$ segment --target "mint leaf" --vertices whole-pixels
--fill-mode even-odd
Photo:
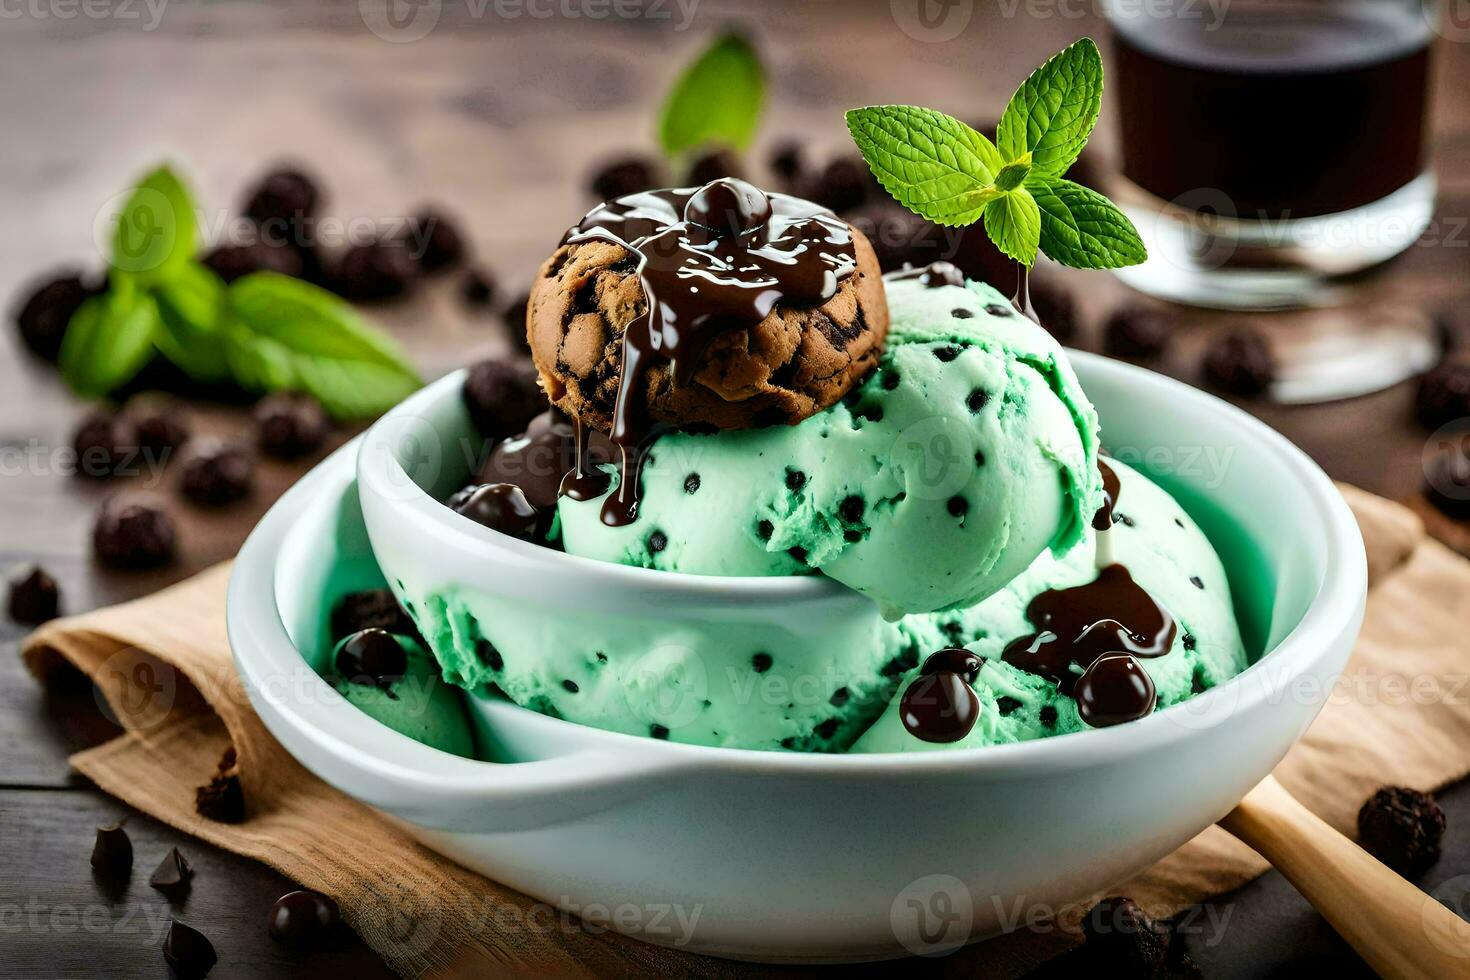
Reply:
[[[74,313],[68,324],[58,361],[61,376],[75,392],[84,397],[99,397],[107,394],[134,377],[153,355],[158,312],[152,297],[127,283],[109,293],[89,299]]]
[[[1037,178],[1033,175],[1026,185],[1040,209],[1040,246],[1049,257],[1066,266],[1088,269],[1112,269],[1144,262],[1147,257],[1147,250],[1131,221],[1106,197],[1088,187],[1057,177]]]
[[[765,75],[757,53],[744,36],[725,34],[716,39],[680,76],[663,105],[658,126],[659,141],[665,153],[672,158],[704,144],[717,143],[733,149],[744,149],[755,134],[765,92]]]
[[[111,262],[114,269],[135,276],[143,286],[165,281],[191,261],[195,253],[197,232],[194,200],[182,181],[165,165],[146,175],[127,198],[118,216],[112,239]]]
[[[194,380],[205,384],[221,381],[230,376],[230,368],[225,353],[221,322],[224,312],[225,284],[211,269],[191,261],[171,279],[158,286],[155,293],[160,315],[158,331],[154,339],[159,351]]]
[[[227,289],[226,302],[229,315],[225,323],[226,354],[231,371],[244,387],[262,390],[302,389],[317,398],[328,412],[339,418],[359,418],[381,413],[421,386],[421,379],[392,342],[363,323],[351,307],[326,291],[276,273],[260,272],[239,279]]]
[[[1032,154],[1033,170],[1040,174],[1060,177],[1075,162],[1098,120],[1103,83],[1103,65],[1097,46],[1090,38],[1083,38],[1053,57],[1029,76],[1012,97],[1002,115],[997,132],[999,151],[1007,161],[1013,161],[1028,152]]]
[[[845,121],[863,157],[883,187],[904,206],[930,221],[949,226],[967,225],[979,220],[987,205],[1003,193],[993,183],[1004,162],[989,139],[955,118],[933,110],[911,106],[887,105],[848,110]]]
[[[986,232],[1002,253],[1028,267],[1034,264],[1040,239],[1040,215],[1036,201],[1026,189],[1022,188],[1007,193],[987,206],[983,212]]]

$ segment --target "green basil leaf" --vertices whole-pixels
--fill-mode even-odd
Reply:
[[[1033,175],[1026,185],[1040,209],[1040,248],[1047,256],[1066,266],[1088,269],[1110,269],[1137,264],[1147,260],[1147,250],[1132,222],[1106,197],[1088,187],[1060,178],[1038,178]]]
[[[1089,38],[1082,38],[1050,59],[1028,77],[1012,97],[1001,117],[997,134],[999,151],[1007,161],[1013,161],[1031,152],[1033,170],[1040,174],[1060,177],[1075,162],[1096,124],[1100,111],[1103,82],[1103,64],[1096,44]]]
[[[225,380],[231,373],[226,355],[221,323],[224,314],[225,284],[211,269],[191,261],[173,278],[157,287],[156,296],[160,317],[155,343],[162,354],[194,380],[206,384]]]
[[[118,215],[112,241],[111,263],[114,268],[135,277],[144,286],[168,280],[192,261],[197,245],[196,207],[192,196],[182,181],[165,165],[145,176],[128,197]]]
[[[1007,193],[987,206],[984,213],[984,221],[987,234],[1003,254],[1029,267],[1034,264],[1040,239],[1040,215],[1037,202],[1026,189],[1022,188]]]
[[[152,357],[159,312],[151,295],[126,286],[88,300],[74,313],[68,324],[58,361],[61,376],[75,392],[84,397],[102,397],[133,378]]]
[[[942,225],[962,226],[979,220],[987,205],[1004,194],[993,184],[1004,163],[988,139],[959,120],[934,110],[910,106],[886,105],[849,110],[845,116],[852,137],[878,181],[899,202],[926,219]]]
[[[663,105],[658,126],[660,143],[665,153],[671,158],[705,144],[720,144],[733,149],[744,149],[751,141],[756,130],[765,94],[765,75],[759,57],[749,41],[737,34],[725,34],[716,39],[680,76]]]
[[[332,415],[342,418],[359,418],[381,413],[421,386],[422,381],[393,342],[364,323],[349,305],[324,290],[275,273],[261,272],[239,279],[227,289],[226,357],[238,382],[256,390],[300,389],[314,395]]]

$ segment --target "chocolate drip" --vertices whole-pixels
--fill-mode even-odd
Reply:
[[[1079,677],[1074,668],[1089,669],[1097,659],[1111,653],[1125,653],[1145,658],[1167,655],[1178,628],[1172,615],[1132,578],[1126,567],[1115,563],[1101,570],[1094,582],[1067,589],[1044,591],[1031,600],[1026,613],[1037,632],[1011,641],[1002,654],[1004,662],[1055,681],[1064,694],[1073,695]]]
[[[917,280],[919,284],[927,288],[937,288],[945,286],[963,286],[965,280],[963,272],[951,262],[939,260],[922,267],[910,267],[884,275],[885,281],[890,282]]]
[[[1033,304],[1029,287],[1029,267],[1022,265],[1018,265],[1017,289],[1011,300],[1013,306],[1025,316],[1040,325],[1040,318]]]
[[[911,683],[900,701],[900,717],[907,731],[925,742],[946,743],[960,740],[971,731],[979,716],[980,702],[972,686],[984,661],[980,657],[963,648],[947,648],[931,654],[920,668],[920,676]]]
[[[626,196],[596,207],[564,237],[564,244],[599,238],[621,244],[635,253],[648,309],[624,330],[620,381],[610,438],[620,451],[619,491],[604,502],[603,523],[618,527],[636,521],[639,472],[647,446],[658,433],[643,407],[648,373],[655,366],[669,364],[675,385],[687,385],[696,374],[712,341],[727,331],[750,328],[765,318],[779,304],[816,307],[834,296],[840,280],[857,268],[851,228],[831,213],[809,202],[779,194],[769,196],[746,182],[727,177],[698,188],[659,190]]]
[[[1092,522],[1093,529],[1100,532],[1107,531],[1112,527],[1114,510],[1120,494],[1120,481],[1115,471],[1100,458],[1097,464],[1103,481],[1104,497],[1103,504],[1094,515]]]
[[[590,499],[605,493],[610,480],[597,464],[614,461],[613,446],[598,432],[578,442],[572,421],[554,408],[534,417],[523,434],[504,440],[495,447],[479,472],[477,482],[510,484],[519,487],[532,505],[544,511],[554,509],[559,493],[567,492],[575,499]]]

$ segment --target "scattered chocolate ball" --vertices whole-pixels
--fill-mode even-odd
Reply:
[[[713,148],[696,158],[690,166],[687,183],[691,185],[702,185],[721,178],[728,177],[743,178],[743,168],[736,154],[732,151],[722,148]]]
[[[96,874],[107,882],[116,883],[126,882],[132,872],[133,850],[131,841],[121,822],[98,828],[90,863]]]
[[[299,222],[315,213],[321,199],[321,195],[314,181],[301,171],[289,167],[270,172],[249,195],[245,207],[246,216],[258,223],[276,222],[287,225]]]
[[[119,494],[105,500],[101,506],[93,532],[93,546],[96,557],[109,566],[125,569],[141,569],[161,566],[171,561],[175,553],[176,534],[173,520],[153,497],[139,494]]]
[[[370,302],[399,296],[406,291],[419,272],[419,267],[406,243],[398,240],[380,240],[349,247],[340,257],[331,277],[332,289],[339,295],[354,302]]]
[[[1424,495],[1434,506],[1447,516],[1456,519],[1470,519],[1470,458],[1461,450],[1453,449],[1442,453],[1430,461],[1425,470]]]
[[[1085,940],[1084,950],[1090,962],[1106,968],[1105,975],[1147,977],[1180,975],[1169,970],[1170,935],[1167,927],[1154,922],[1135,902],[1125,897],[1110,897],[1102,900],[1088,912],[1082,923]]]
[[[409,225],[413,232],[408,236],[409,251],[416,257],[420,270],[431,273],[441,271],[457,265],[463,261],[469,249],[457,224],[440,211],[426,208],[413,218]]]
[[[684,220],[720,235],[738,235],[760,227],[770,219],[772,210],[769,197],[762,191],[747,182],[731,179],[720,179],[701,187],[686,201],[683,212]]]
[[[303,253],[291,244],[258,241],[246,244],[228,245],[219,246],[206,253],[201,260],[203,264],[212,270],[227,284],[256,272],[269,271],[296,278],[302,278],[305,271],[305,263]]]
[[[41,284],[28,296],[14,316],[22,339],[30,350],[43,359],[54,362],[58,357],[67,326],[72,316],[86,300],[98,294],[100,290],[85,282],[79,274],[68,273]]]
[[[1386,865],[1408,879],[1418,879],[1440,859],[1442,838],[1446,827],[1445,813],[1430,795],[1408,788],[1387,786],[1377,790],[1365,803],[1358,813],[1358,839],[1362,846]]]
[[[1146,359],[1155,357],[1162,353],[1167,346],[1172,332],[1172,323],[1168,315],[1160,311],[1139,307],[1126,307],[1113,313],[1104,326],[1103,346],[1106,352],[1115,356],[1137,359]]]
[[[1048,276],[1038,276],[1033,272],[1028,285],[1032,306],[1040,325],[1060,341],[1069,341],[1076,337],[1078,330],[1078,321],[1075,301],[1069,289],[1059,281]]]
[[[334,665],[338,674],[349,682],[386,688],[403,677],[407,670],[407,655],[395,636],[382,629],[368,628],[353,634],[346,639],[337,650]]]
[[[171,920],[162,948],[164,959],[178,980],[200,980],[208,975],[217,962],[218,958],[214,947],[202,933],[176,920]]]
[[[839,214],[855,209],[866,203],[877,185],[866,163],[860,157],[844,156],[831,161],[822,171],[811,191],[816,202]]]
[[[30,625],[38,625],[55,618],[59,614],[60,592],[57,582],[37,564],[12,578],[9,585],[8,614],[13,621]]]
[[[149,878],[149,885],[175,899],[181,898],[187,894],[190,889],[193,872],[191,865],[177,848],[171,848]]]
[[[130,401],[123,414],[133,422],[140,447],[154,459],[161,459],[184,445],[190,437],[190,430],[186,420],[186,409],[173,399],[149,394],[141,396]]]
[[[268,917],[268,931],[273,939],[293,946],[302,947],[313,945],[328,937],[340,920],[340,912],[337,903],[323,894],[308,890],[298,890],[283,895],[273,904]]]
[[[590,190],[601,202],[659,187],[662,181],[661,172],[655,163],[640,157],[629,157],[610,161],[602,165],[591,177],[589,183]]]
[[[1430,428],[1436,428],[1454,421],[1470,417],[1470,350],[1452,351],[1434,368],[1420,378],[1415,395],[1415,411],[1421,423]]]
[[[496,282],[492,274],[482,268],[468,270],[463,276],[459,289],[461,300],[467,306],[474,308],[482,308],[490,306],[496,298]]]
[[[772,149],[768,159],[769,168],[788,188],[793,187],[805,171],[803,154],[801,145],[796,139],[785,139],[775,145]]]
[[[530,347],[527,330],[527,315],[530,302],[530,294],[528,290],[513,298],[502,313],[503,320],[513,345],[515,349],[525,354],[530,355]]]
[[[399,604],[393,593],[387,587],[357,591],[344,595],[335,604],[330,615],[331,638],[334,643],[354,633],[371,628],[375,628],[397,634],[418,637],[418,631],[413,621]]]
[[[93,478],[102,478],[117,475],[136,466],[140,440],[136,427],[128,417],[108,409],[99,409],[86,416],[73,433],[73,447],[76,453],[76,474]]]
[[[446,502],[452,510],[488,528],[528,541],[535,540],[541,525],[541,513],[526,497],[520,487],[504,483],[494,483],[463,488]]]
[[[328,421],[320,404],[309,395],[295,392],[280,392],[269,395],[260,401],[252,414],[257,428],[257,442],[261,450],[268,455],[284,459],[293,459],[313,452],[321,446],[328,432]]]
[[[524,432],[532,419],[547,409],[548,401],[538,382],[537,372],[528,364],[492,359],[477,363],[470,370],[462,390],[463,401],[477,430],[490,441],[497,441]]]
[[[253,488],[255,463],[250,453],[240,444],[211,438],[196,441],[181,464],[179,490],[188,500],[203,506],[221,506],[245,498]]]
[[[1205,378],[1209,383],[1226,391],[1243,396],[1258,395],[1267,390],[1275,378],[1276,372],[1275,356],[1261,331],[1248,327],[1233,329],[1212,339],[1205,353],[1203,365]]]

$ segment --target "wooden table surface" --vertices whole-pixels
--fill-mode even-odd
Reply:
[[[729,22],[742,23],[760,42],[772,72],[772,94],[760,145],[798,134],[819,157],[844,147],[841,108],[878,101],[933,105],[971,119],[998,113],[1016,82],[1046,55],[1082,33],[1102,34],[1094,18],[1056,15],[1089,5],[1035,5],[1044,16],[1003,16],[1013,5],[976,4],[964,33],[948,43],[922,43],[899,29],[887,3],[663,4],[673,20],[530,16],[530,6],[428,2],[405,10],[439,11],[435,30],[413,43],[385,41],[367,28],[373,3],[138,5],[106,17],[53,0],[0,20],[0,302],[18,296],[24,282],[61,264],[101,268],[92,226],[104,203],[159,160],[173,159],[190,175],[207,212],[217,219],[236,204],[242,188],[276,160],[296,160],[321,176],[333,215],[391,221],[432,200],[461,217],[479,258],[511,292],[522,286],[565,226],[590,204],[584,176],[608,154],[652,149],[652,106],[677,67],[712,31]],[[86,866],[93,828],[127,810],[67,772],[66,755],[111,734],[88,692],[42,695],[14,656],[20,628],[0,621],[0,976],[162,976],[158,945],[168,906],[141,881],[116,904],[98,894]],[[61,579],[69,612],[148,592],[229,556],[269,504],[306,466],[263,463],[258,490],[247,503],[217,515],[179,505],[182,559],[159,573],[121,575],[92,565],[87,538],[101,488],[63,475],[53,456],[87,407],[65,392],[52,370],[26,355],[7,326],[0,343],[0,568],[39,559]],[[185,912],[220,948],[219,977],[305,976],[342,968],[367,977],[387,971],[355,940],[306,957],[286,953],[266,938],[264,911],[291,884],[273,871],[198,843],[136,814],[129,824],[144,875],[167,846],[180,846],[200,871]],[[1470,49],[1446,42],[1438,62],[1434,157],[1443,184],[1436,242],[1419,245],[1365,287],[1401,307],[1428,309],[1466,297],[1470,267],[1470,107],[1454,94],[1470,85]],[[1365,398],[1319,406],[1245,405],[1295,440],[1335,476],[1398,499],[1416,494],[1427,433],[1410,419],[1411,384]],[[1319,918],[1274,874],[1212,904],[1233,912],[1224,941],[1190,940],[1208,976],[1255,976],[1306,968],[1367,972]],[[507,347],[498,317],[464,311],[446,280],[405,301],[373,310],[430,377]],[[1039,935],[1014,961],[971,950],[924,968],[945,974],[1015,975],[1055,952],[1066,939]],[[1194,381],[1200,346],[1225,315],[1182,311],[1176,343],[1158,368]],[[1470,872],[1470,787],[1444,794],[1452,824],[1445,858],[1426,883]],[[1127,292],[1103,274],[1068,275],[1089,322],[1080,346],[1094,346],[1097,320]],[[225,433],[247,431],[241,408],[193,405],[196,428]],[[1106,117],[1097,141],[1106,152],[1112,129]],[[1283,319],[1269,325],[1276,336],[1294,328]],[[536,10],[601,9],[579,3]]]

